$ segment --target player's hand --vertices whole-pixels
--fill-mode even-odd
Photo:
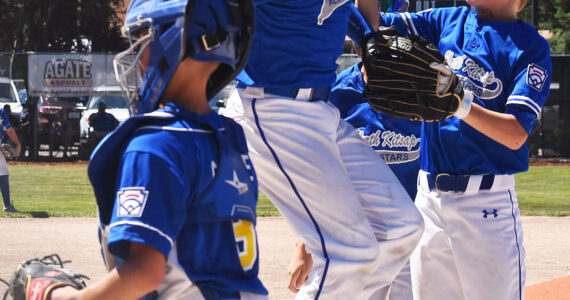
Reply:
[[[297,293],[302,285],[306,283],[308,279],[308,276],[312,269],[313,265],[312,255],[306,251],[305,246],[301,241],[297,241],[295,250],[291,259],[289,269],[289,285],[288,287],[292,292]]]
[[[53,290],[50,297],[51,300],[69,299],[73,299],[73,297],[77,297],[78,293],[78,290],[72,287],[68,286],[60,288],[58,288]]]

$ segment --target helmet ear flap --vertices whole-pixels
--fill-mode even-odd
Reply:
[[[235,70],[228,65],[221,63],[215,71],[213,72],[208,81],[207,88],[206,93],[207,91],[207,99],[211,99],[226,85],[236,76],[239,71]]]
[[[211,99],[240,73],[246,65],[247,60],[253,40],[254,22],[254,6],[252,0],[223,0],[227,4],[231,27],[238,28],[238,32],[233,31],[225,37],[227,44],[232,45],[234,49],[233,57],[234,67],[226,63],[220,63],[218,67],[209,78],[207,89],[207,98]]]

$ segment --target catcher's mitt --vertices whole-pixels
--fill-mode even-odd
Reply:
[[[5,158],[9,160],[18,158],[20,153],[18,152],[17,147],[14,146],[10,144],[4,143],[2,143],[0,147],[0,150],[5,157]]]
[[[472,95],[469,91],[464,91],[457,77],[445,63],[445,59],[438,49],[426,40],[416,35],[403,36],[396,31],[395,27],[380,27],[380,30],[366,36],[362,41],[362,58],[367,79],[363,97],[367,98],[372,108],[383,113],[397,117],[422,121],[440,121],[455,114],[461,118],[467,115],[471,106]]]
[[[63,267],[63,263],[57,253],[40,258],[36,258],[28,260],[19,264],[10,282],[9,292],[13,299],[18,300],[39,300],[48,299],[49,293],[55,288],[67,286],[71,286],[77,289],[82,289],[87,286],[82,279],[88,279],[86,276],[75,273]]]

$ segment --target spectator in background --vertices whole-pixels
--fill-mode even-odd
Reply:
[[[90,115],[88,119],[89,121],[89,125],[93,128],[93,132],[98,142],[106,135],[119,125],[119,121],[111,114],[105,111],[107,107],[105,101],[98,102],[98,112]]]
[[[9,173],[7,165],[6,159],[0,151],[0,191],[2,195],[3,199],[4,208],[3,209],[4,212],[19,212],[11,203],[10,197],[9,182]],[[5,132],[15,145],[19,154],[21,151],[21,145],[17,135],[13,128],[7,113],[3,107],[0,111],[0,122],[3,126],[0,126],[0,139],[2,139]]]
[[[22,136],[22,121],[21,119],[18,115],[14,115],[11,110],[11,106],[9,104],[5,104],[4,106],[4,110],[19,140]],[[2,139],[3,144],[4,143],[9,143],[14,144],[13,140],[8,137],[4,136]]]
[[[59,152],[60,146],[63,146],[63,157],[66,158],[68,150],[70,150],[73,131],[72,130],[72,125],[65,111],[63,110],[59,111],[60,116],[51,122],[51,126],[49,129],[48,134],[50,149],[50,156],[53,157],[54,155],[54,150]]]

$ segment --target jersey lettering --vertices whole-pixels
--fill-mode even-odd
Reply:
[[[454,51],[448,50],[445,54],[446,61],[449,62],[449,65],[454,71],[461,70],[466,76],[458,74],[458,77],[461,81],[463,87],[473,92],[475,96],[482,100],[487,100],[497,98],[502,92],[503,88],[503,84],[499,79],[495,77],[495,73],[493,71],[487,72],[483,67],[479,66],[476,62],[465,55],[454,57]],[[482,86],[475,83],[480,82]]]
[[[341,6],[349,0],[323,0],[323,5],[322,5],[320,13],[318,17],[318,25],[322,25],[325,20],[331,16],[335,9],[336,9]]]
[[[254,175],[252,171],[252,166],[251,161],[248,155],[246,154],[242,154],[241,157],[245,167],[245,169],[249,171],[250,173],[250,174],[249,178],[252,183],[254,180]]]
[[[369,145],[373,147],[377,147],[381,145],[384,148],[405,148],[409,151],[416,147],[420,143],[421,139],[412,134],[407,136],[397,132],[388,130],[383,131],[378,130],[367,136],[363,130],[358,130],[358,132],[363,139],[366,140]]]
[[[237,250],[241,265],[244,271],[251,270],[255,264],[257,260],[257,244],[256,232],[253,223],[248,221],[243,220],[233,221],[233,227]]]

